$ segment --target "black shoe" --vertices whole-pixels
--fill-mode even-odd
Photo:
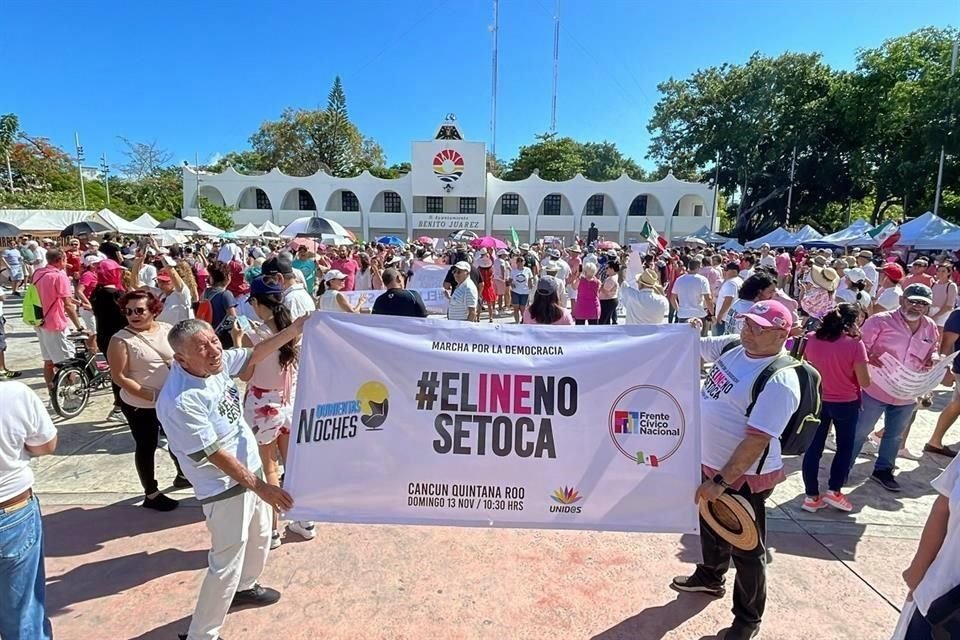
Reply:
[[[279,591],[270,588],[266,588],[256,583],[251,589],[236,592],[231,604],[231,608],[243,606],[267,606],[275,603],[279,600],[281,595]]]
[[[895,479],[892,471],[874,471],[870,478],[877,482],[887,490],[893,492],[900,492],[901,488],[899,484]]]
[[[695,573],[691,576],[679,576],[674,578],[670,586],[678,591],[696,593],[704,593],[718,598],[725,596],[725,588],[723,584],[715,585],[710,585],[706,583]]]
[[[739,624],[735,622],[723,637],[724,640],[749,640],[758,636],[759,632],[759,626],[755,626],[743,624]]]
[[[192,487],[192,483],[183,475],[177,475],[173,481],[172,486],[177,489],[190,488]]]
[[[926,453],[931,453],[951,458],[956,457],[958,452],[948,446],[936,447],[929,444],[925,444],[922,450]]]
[[[178,634],[178,636],[179,640],[186,640],[187,638],[187,634]],[[224,640],[222,637],[218,636],[218,640]]]
[[[142,506],[144,508],[165,512],[171,511],[179,506],[179,502],[160,493],[154,498],[145,497]]]

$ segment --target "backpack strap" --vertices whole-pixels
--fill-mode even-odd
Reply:
[[[756,403],[765,386],[772,376],[781,370],[789,368],[795,368],[800,366],[800,362],[789,355],[780,355],[763,369],[755,381],[751,393],[751,401],[746,410],[746,417],[749,418]],[[758,475],[769,453],[769,441],[758,461],[757,468]]]

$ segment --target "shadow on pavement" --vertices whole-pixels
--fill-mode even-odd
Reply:
[[[168,548],[154,553],[139,553],[102,560],[81,565],[55,578],[48,578],[46,588],[48,614],[55,615],[77,603],[112,596],[140,586],[157,578],[179,572],[197,570],[207,566],[207,551],[199,550],[185,552],[177,549]]]
[[[99,550],[107,542],[124,538],[131,538],[141,534],[175,528],[203,520],[201,509],[187,503],[172,511],[163,513],[132,506],[141,499],[137,498],[106,506],[87,508],[73,507],[43,516],[44,534],[44,549],[46,557],[62,557],[82,555]]]
[[[675,599],[663,605],[647,608],[639,613],[592,637],[592,640],[631,640],[643,638],[661,638],[669,632],[674,630],[684,622],[702,612],[714,599],[705,595],[680,593]]]
[[[169,623],[132,638],[131,640],[172,640],[178,637],[179,633],[186,633],[190,622],[190,615]]]

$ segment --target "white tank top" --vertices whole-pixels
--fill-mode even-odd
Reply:
[[[334,312],[343,312],[337,301],[337,295],[339,291],[332,289],[327,289],[319,299],[318,309],[321,311]]]

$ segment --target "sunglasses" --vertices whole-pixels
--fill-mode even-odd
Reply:
[[[926,307],[930,306],[930,303],[925,301],[919,300],[908,300],[908,303],[912,306],[917,306]]]
[[[130,308],[128,307],[124,309],[124,314],[129,317],[134,315],[141,316],[145,315],[149,311],[145,308],[141,307],[135,308]]]

